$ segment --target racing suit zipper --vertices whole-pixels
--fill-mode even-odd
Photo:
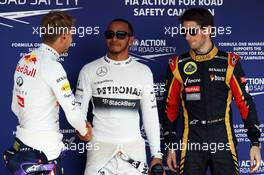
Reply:
[[[204,118],[202,118],[202,120],[205,119],[206,121],[208,120],[207,111],[207,106],[206,108],[207,102],[207,98],[206,93],[207,89],[206,86],[207,84],[205,78],[205,67],[204,62],[201,62],[201,82],[202,88],[203,86],[201,93],[200,91],[201,95],[201,99],[203,104],[204,110]]]
[[[201,66],[201,82],[202,88],[203,86],[201,93],[200,91],[201,95],[201,99],[203,104],[204,110],[204,117],[205,118],[201,119],[206,121],[206,124],[204,126],[206,130],[207,131],[208,131],[207,120],[208,122],[207,107],[207,97],[206,93],[208,89],[207,90],[206,75],[206,68],[205,63],[207,62],[200,62]],[[208,134],[206,131],[206,135],[205,137],[207,144],[208,142]]]

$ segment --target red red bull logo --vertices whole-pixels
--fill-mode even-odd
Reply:
[[[29,69],[29,68],[26,64],[22,66],[18,65],[16,69],[16,71],[21,73],[27,76],[33,77],[34,78],[36,74],[37,70],[35,68]]]
[[[27,64],[31,63],[35,64],[37,61],[37,59],[35,55],[33,54],[28,54],[30,55],[26,55],[25,54],[24,59],[26,63]]]

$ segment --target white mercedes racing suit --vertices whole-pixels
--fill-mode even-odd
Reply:
[[[141,174],[132,165],[120,159],[117,152],[123,152],[135,160],[146,162],[145,144],[140,131],[140,122],[139,109],[141,109],[143,125],[147,136],[152,156],[160,155],[160,132],[158,115],[155,94],[153,88],[153,78],[151,70],[147,66],[136,61],[131,57],[123,61],[116,61],[112,60],[106,56],[104,56],[84,66],[80,72],[76,92],[76,99],[81,104],[82,112],[82,116],[86,118],[90,99],[93,105],[93,136],[92,143],[97,144],[98,149],[88,149],[85,175],[91,175],[103,173],[108,174],[126,174],[130,173],[135,174]]]
[[[41,44],[39,48],[21,58],[17,65],[14,76],[14,81],[12,105],[12,110],[17,116],[20,124],[17,126],[16,137],[22,141],[26,145],[38,150],[43,151],[49,160],[56,159],[60,154],[63,148],[62,135],[59,131],[59,106],[61,105],[70,124],[79,131],[81,135],[86,135],[86,124],[84,119],[80,117],[81,115],[80,108],[75,102],[75,98],[71,90],[67,76],[62,66],[58,61],[59,55],[54,49],[45,44]]]

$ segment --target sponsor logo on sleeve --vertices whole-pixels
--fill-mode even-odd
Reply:
[[[64,94],[64,98],[69,98],[73,96],[73,93],[72,92],[68,94]]]
[[[69,82],[66,83],[65,82],[61,88],[62,91],[69,91],[71,89],[70,86]]]
[[[66,78],[68,77],[64,76],[59,78],[55,81],[58,83],[62,81],[68,79]]]

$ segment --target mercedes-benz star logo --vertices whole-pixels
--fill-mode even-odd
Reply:
[[[106,75],[108,71],[106,67],[102,66],[104,67],[99,67],[96,72],[97,75],[101,77],[102,77]]]
[[[23,84],[23,80],[22,77],[19,76],[18,78],[17,76],[16,83],[20,88]]]

